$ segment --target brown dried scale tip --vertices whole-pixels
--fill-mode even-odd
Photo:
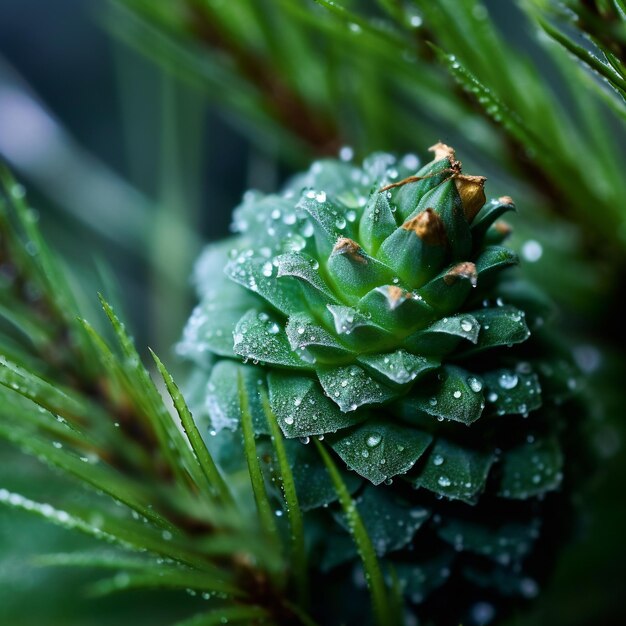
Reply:
[[[509,196],[503,196],[498,198],[498,202],[501,204],[509,205],[513,205],[515,204],[513,199]]]
[[[434,160],[437,161],[448,158],[453,165],[456,161],[456,157],[455,152],[453,148],[441,142],[439,142],[431,146],[428,150],[434,153]]]
[[[494,223],[494,228],[499,235],[506,236],[512,232],[512,228],[510,224],[501,220],[499,220]]]
[[[407,299],[411,298],[411,293],[403,290],[400,287],[391,285],[387,287],[387,297],[390,305],[392,309],[394,309]]]
[[[462,262],[452,267],[444,276],[444,282],[450,286],[460,279],[469,279],[472,286],[476,288],[477,282],[477,272],[475,264],[471,262]]]
[[[452,176],[461,172],[461,162],[456,160],[455,152],[453,148],[440,142],[430,147],[428,150],[435,153],[434,162],[448,158],[450,163],[450,167],[437,172],[432,172],[424,176],[410,176],[402,180],[384,186],[378,191],[382,192],[411,183],[426,179],[443,173],[449,171]]]
[[[423,241],[428,245],[445,245],[447,240],[445,228],[443,221],[439,215],[431,208],[427,208],[416,216],[403,224],[402,228],[406,230],[412,231]]]
[[[455,185],[461,199],[465,216],[470,223],[485,203],[486,199],[484,191],[484,185],[487,177],[464,175],[460,174],[455,177]]]
[[[337,241],[332,251],[332,255],[339,254],[344,254],[352,260],[363,264],[367,263],[367,259],[363,256],[361,248],[356,242],[349,238],[344,237],[340,237]]]

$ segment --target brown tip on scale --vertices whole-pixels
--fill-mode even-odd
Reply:
[[[476,287],[478,278],[475,264],[471,262],[461,262],[451,268],[444,276],[444,282],[448,285],[452,285],[460,279],[465,279],[470,281],[472,287]]]
[[[341,254],[345,255],[352,260],[366,265],[367,260],[364,256],[361,248],[356,242],[349,238],[343,237],[339,237],[332,251],[332,255]]]
[[[411,297],[411,293],[406,291],[399,287],[394,285],[387,286],[387,298],[390,305],[391,309],[395,309],[403,302]]]
[[[437,245],[441,246],[446,244],[447,238],[444,223],[440,216],[431,208],[426,209],[413,218],[405,222],[402,226],[403,229],[412,231],[423,241],[428,245]]]
[[[514,200],[509,196],[502,196],[498,198],[498,202],[501,204],[508,205],[515,205]]]
[[[503,236],[507,236],[512,232],[512,228],[510,224],[502,220],[499,220],[494,223],[493,227],[497,233]]]
[[[447,158],[449,159],[451,164],[454,164],[456,161],[456,157],[455,152],[453,148],[441,142],[439,142],[431,146],[428,150],[434,153],[434,161],[438,161]]]
[[[456,188],[461,200],[466,218],[470,224],[474,218],[486,201],[484,186],[487,177],[479,176],[474,176],[459,174],[454,178]]]

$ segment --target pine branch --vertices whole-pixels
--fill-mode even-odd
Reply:
[[[210,36],[203,36],[189,16],[190,0],[178,0],[170,11],[160,11],[140,0],[121,0],[134,19],[110,20],[118,32],[126,29],[126,41],[160,37],[172,46],[166,54],[162,45],[143,46],[172,70],[189,78],[223,103],[231,118],[236,110],[248,133],[251,123],[265,150],[270,136],[278,136],[281,147],[303,145],[313,154],[327,153],[325,146],[348,143],[359,153],[391,147],[395,150],[410,149],[415,137],[449,138],[463,146],[470,135],[482,145],[479,160],[489,162],[489,178],[510,181],[509,176],[525,180],[520,204],[537,207],[534,214],[549,213],[556,224],[570,222],[579,225],[584,254],[598,268],[608,259],[615,268],[625,265],[626,253],[622,240],[616,236],[626,220],[620,199],[626,192],[620,169],[623,157],[615,121],[605,107],[607,102],[616,116],[623,116],[619,102],[603,89],[589,90],[589,76],[553,46],[546,46],[547,53],[554,57],[556,75],[573,92],[564,99],[521,51],[514,49],[493,24],[484,5],[477,0],[400,3],[382,1],[365,8],[351,2],[296,3],[282,0],[262,20],[251,2],[211,4]],[[578,28],[588,28],[589,37],[606,53],[602,70],[619,81],[623,13],[618,4],[571,3],[579,7]],[[490,97],[475,92],[428,46],[429,41],[451,56]],[[521,135],[494,110],[495,100],[519,120],[532,120],[532,132]],[[298,114],[301,125],[288,120],[278,105],[287,101]],[[594,219],[587,207],[597,206],[604,219]],[[540,14],[524,3],[533,21]],[[245,100],[254,107],[254,114],[240,104]],[[275,98],[288,86],[289,98]],[[284,61],[292,55],[302,67]],[[220,72],[220,89],[215,89],[216,72]],[[287,43],[282,32],[294,33]],[[592,160],[580,159],[580,155],[594,155]],[[318,133],[318,123],[328,130]],[[535,53],[547,56],[538,46]],[[271,72],[274,82],[265,78]]]
[[[621,98],[621,108],[626,114],[626,14],[619,3],[598,2],[598,0],[569,0],[563,3],[544,0],[534,0],[530,4],[533,17],[545,33],[609,84]],[[589,44],[593,45],[593,51],[589,49]]]
[[[264,58],[245,46],[245,40],[233,36],[222,23],[225,17],[217,10],[201,0],[185,0],[184,5],[188,14],[186,30],[216,54],[223,54],[234,67],[237,72],[267,97],[266,102],[269,112],[281,126],[308,144],[319,154],[335,154],[341,145],[339,137],[340,130],[336,126],[335,120],[318,108],[314,108],[277,72],[275,67]],[[268,41],[272,41],[275,33],[267,32]]]
[[[91,591],[96,595],[141,588],[191,589],[207,597],[215,597],[221,611],[252,620],[267,617],[281,624],[312,624],[303,609],[290,603],[286,595],[288,565],[277,546],[258,542],[259,519],[241,514],[242,503],[235,499],[200,436],[187,405],[163,363],[153,355],[181,423],[179,429],[125,329],[106,300],[100,298],[119,345],[115,350],[94,327],[80,319],[74,298],[55,256],[46,248],[24,200],[24,190],[4,171],[0,210],[0,251],[4,272],[0,290],[0,311],[13,312],[5,317],[16,330],[0,325],[0,342],[12,346],[12,361],[5,355],[0,360],[0,437],[102,496],[86,509],[68,503],[55,505],[0,488],[0,503],[36,514],[56,524],[117,545],[120,553],[97,556],[48,557],[48,564],[112,568],[119,573],[96,584]],[[210,614],[195,621],[211,623]],[[142,552],[140,558],[129,556],[129,552]]]

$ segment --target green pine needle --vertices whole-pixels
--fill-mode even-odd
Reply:
[[[225,505],[234,505],[232,493],[224,480],[204,443],[187,405],[180,391],[173,378],[156,354],[151,349],[150,352],[165,383],[195,456],[210,489],[217,494]]]
[[[296,491],[292,470],[288,460],[282,434],[268,400],[267,394],[264,389],[261,394],[261,401],[270,429],[272,442],[278,462],[280,480],[291,531],[291,552],[297,587],[300,600],[303,605],[307,605],[309,592],[308,579],[308,569],[304,531],[304,522]]]
[[[252,626],[256,624],[266,624],[269,617],[267,611],[260,607],[250,606],[226,607],[198,614],[189,619],[177,622],[174,626],[220,626],[225,623],[232,625]]]
[[[255,444],[253,424],[249,406],[249,402],[241,374],[239,372],[237,381],[239,401],[241,413],[241,421],[245,453],[251,482],[255,500],[261,524],[267,534],[275,544],[279,546],[279,538],[273,508],[269,500],[264,481]]]
[[[332,458],[322,443],[315,439],[313,440],[325,464],[339,498],[351,534],[357,546],[364,570],[366,580],[372,599],[373,612],[378,626],[393,626],[399,623],[389,602],[388,592],[376,553],[373,545],[353,500]]]

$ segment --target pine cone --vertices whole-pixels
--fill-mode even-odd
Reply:
[[[516,253],[501,245],[511,229],[497,219],[515,208],[510,196],[485,202],[484,177],[464,175],[452,148],[437,143],[434,160],[417,172],[417,158],[410,155],[398,160],[384,153],[371,156],[359,167],[345,161],[323,160],[292,180],[280,195],[247,194],[235,213],[233,238],[210,246],[199,261],[195,281],[202,301],[192,315],[179,349],[196,362],[192,398],[197,420],[218,436],[209,441],[227,472],[235,472],[243,461],[239,432],[238,373],[245,383],[269,481],[276,470],[258,390],[265,388],[285,439],[302,508],[310,512],[311,557],[324,589],[332,585],[339,600],[323,602],[334,619],[363,624],[368,604],[345,600],[358,592],[353,574],[357,558],[326,470],[309,438],[318,437],[334,454],[388,576],[395,572],[410,606],[424,624],[486,623],[522,599],[534,596],[570,516],[564,481],[565,440],[579,420],[563,407],[581,385],[576,368],[544,328],[554,312],[549,300],[519,276]]]

